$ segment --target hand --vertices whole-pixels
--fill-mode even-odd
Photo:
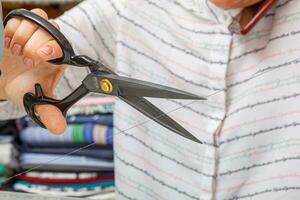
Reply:
[[[238,8],[243,8],[247,7],[251,5],[253,5],[263,0],[211,0],[214,4],[220,7],[225,9]]]
[[[5,40],[5,47],[3,60],[0,66],[1,71],[0,84],[0,93],[1,99],[5,99],[14,103],[23,110],[23,97],[26,92],[34,92],[34,87],[35,83],[40,83],[45,94],[53,98],[54,90],[64,71],[65,67],[51,64],[46,62],[46,61],[61,57],[63,55],[60,47],[47,32],[44,31],[32,22],[19,18],[14,18],[9,20],[4,30]],[[35,108],[45,126],[52,132],[58,134],[63,132],[66,128],[66,122],[60,110],[53,106],[49,105],[40,105]],[[48,20],[47,14],[41,9],[34,9],[31,11]],[[58,27],[55,23],[50,21],[54,25],[58,28]]]

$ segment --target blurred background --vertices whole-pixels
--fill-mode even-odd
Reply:
[[[36,126],[26,117],[14,120],[4,121],[0,121],[0,190],[5,191],[28,193],[39,195],[51,195],[59,197],[74,197],[88,199],[110,200],[114,198],[114,176],[112,139],[113,131],[113,118],[114,98],[101,96],[89,96],[82,100],[69,110],[68,115],[68,121],[69,125],[67,131],[62,136],[54,136],[46,130]],[[13,9],[22,8],[28,9],[41,8],[47,12],[50,18],[56,18],[80,2],[80,0],[2,0],[3,16],[4,16]],[[68,156],[63,155],[89,144],[95,144],[90,147]]]
[[[7,16],[5,15],[10,11],[14,9],[20,8],[31,9],[39,7],[45,10],[51,18],[53,18],[57,17],[62,14],[67,10],[71,8],[80,2],[82,0],[2,0],[3,14],[3,16]]]

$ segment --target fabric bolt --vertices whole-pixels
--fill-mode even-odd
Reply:
[[[13,142],[14,137],[12,136],[2,136],[4,135],[0,136],[0,175],[1,177],[6,170],[6,168],[17,168],[18,166],[17,158],[19,154],[19,153],[16,147]]]
[[[11,142],[0,142],[0,164],[3,164],[9,166],[7,167],[16,168],[18,166],[17,159],[17,158],[19,154],[18,150],[15,147]]]
[[[27,146],[23,145],[21,149],[22,152],[25,153],[43,153],[62,154],[66,154],[70,152],[75,152],[71,155],[76,155],[89,157],[94,158],[107,159],[112,160],[113,158],[113,149],[111,148],[99,148],[98,146],[95,148],[90,148],[84,149],[80,151],[74,151],[78,148],[66,148],[60,147],[62,148],[52,147],[35,147]]]
[[[102,95],[104,96],[96,96],[98,97],[93,96],[89,96],[84,98],[77,102],[76,103],[74,106],[85,106],[89,107],[95,105],[103,105],[114,104],[114,103],[116,99],[115,97],[111,96],[106,96]]]
[[[82,115],[92,115],[105,114],[109,114],[113,112],[114,108],[114,104],[107,104],[103,105],[98,105],[80,106],[73,106],[68,110],[67,115],[67,116]]]
[[[0,176],[0,187],[2,187],[3,182],[4,184],[5,178],[5,177]]]
[[[99,182],[95,183],[79,184],[70,185],[60,184],[62,185],[56,184],[52,184],[46,183],[48,184],[36,183],[38,184],[29,182],[27,181],[19,180],[15,183],[18,184],[29,185],[36,185],[45,186],[49,188],[50,189],[54,188],[52,189],[68,190],[72,189],[74,190],[78,190],[82,189],[87,190],[93,189],[99,187],[103,188],[108,187],[114,186],[114,182],[113,181]]]
[[[107,115],[99,115],[81,116],[72,116],[67,119],[67,122],[70,124],[90,123],[97,124],[105,125],[109,126],[113,126],[113,115],[111,114]]]
[[[98,145],[112,145],[113,139],[113,128],[108,126],[98,125],[88,123],[86,124],[75,124],[69,125],[66,131],[61,135],[54,135],[50,133],[47,129],[43,129],[37,126],[33,127],[28,127],[23,130],[20,135],[21,141],[25,144],[29,146],[42,147],[64,147],[68,146],[69,147],[81,145],[94,143]]]
[[[90,179],[100,177],[114,176],[114,174],[115,173],[107,171],[109,172],[62,172],[44,171],[31,171],[24,174],[25,175],[28,177],[35,178],[55,179],[66,179],[70,180],[79,179]]]
[[[11,135],[0,135],[0,144],[3,143],[12,143],[14,141],[14,137]]]
[[[91,171],[112,171],[114,166],[112,161],[101,159],[90,158],[83,156],[77,156],[73,155],[67,156],[62,156],[64,155],[59,156],[55,154],[35,153],[24,153],[20,155],[20,166],[24,169],[29,169],[37,165],[43,165],[38,169],[40,170],[63,171],[69,172],[72,171],[82,171],[86,172]]]
[[[87,0],[56,20],[60,26],[61,30],[72,43],[78,54],[85,54],[102,61],[112,67],[118,74],[169,86],[207,97],[206,101],[148,99],[165,112],[175,111],[168,114],[203,142],[201,145],[185,139],[167,130],[154,122],[144,123],[149,119],[120,100],[116,101],[114,109],[114,153],[117,199],[170,199],[175,200],[190,199],[195,200],[222,199],[297,199],[300,194],[299,168],[300,156],[299,152],[300,130],[299,94],[300,76],[299,65],[300,15],[299,11],[300,1],[290,0],[278,0],[275,5],[259,22],[249,34],[244,36],[232,34],[228,28],[240,10],[222,10],[208,0],[103,0]],[[55,93],[60,97],[66,95],[79,85],[87,73],[87,69],[68,67]],[[0,116],[4,118],[25,115],[10,102],[1,102]]]
[[[0,136],[6,135],[10,136],[18,134],[18,130],[16,125],[15,120],[7,120],[3,121],[0,121],[0,127],[1,133],[0,131]]]
[[[5,174],[7,170],[7,166],[3,164],[0,164],[0,177],[5,175]]]
[[[115,177],[111,176],[107,176],[94,178],[84,179],[57,179],[43,178],[29,177],[25,175],[18,176],[18,179],[26,181],[33,183],[39,183],[56,184],[79,184],[92,183],[109,181],[113,181]]]
[[[101,183],[95,184],[84,184],[80,186],[69,186],[69,185],[65,187],[64,185],[59,186],[47,184],[36,184],[25,181],[22,181],[18,180],[13,186],[14,190],[18,191],[48,195],[62,196],[81,197],[99,194],[101,192],[109,192],[114,190],[113,185],[115,184],[112,182]]]
[[[70,124],[84,124],[89,123],[98,124],[102,125],[113,126],[113,115],[111,114],[96,114],[94,115],[79,115],[69,116],[67,119],[67,123]],[[33,122],[31,120],[29,117],[25,117],[23,118],[22,118],[21,122],[20,122],[24,128],[30,126],[35,126],[37,125]]]

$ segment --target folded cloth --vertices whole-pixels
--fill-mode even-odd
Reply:
[[[114,176],[107,176],[91,178],[79,179],[56,179],[48,178],[32,177],[24,175],[21,175],[17,177],[19,178],[17,179],[27,181],[32,183],[36,183],[55,184],[66,184],[64,185],[70,184],[74,184],[72,185],[79,184],[94,183],[101,182],[114,181]]]
[[[2,187],[2,185],[5,181],[5,178],[2,176],[0,176],[0,187]]]
[[[113,126],[113,115],[111,114],[97,114],[93,115],[79,115],[69,116],[67,119],[68,124],[83,124],[87,123],[96,124],[102,125]],[[23,129],[29,126],[36,126],[36,124],[32,122],[32,120],[28,117],[23,117],[20,121],[20,123],[23,128]]]
[[[98,105],[80,106],[73,106],[70,108],[69,109],[67,113],[67,116],[82,115],[89,115],[102,114],[106,114],[113,113],[114,108],[114,104],[105,104],[103,105]]]
[[[13,186],[14,190],[19,191],[33,193],[48,195],[65,196],[77,197],[81,197],[93,195],[98,194],[101,192],[107,192],[114,191],[114,182],[112,181],[96,183],[77,185],[69,185],[39,184],[33,183],[26,181],[21,180],[17,180],[15,184]]]
[[[67,154],[71,152],[75,152],[71,154],[73,155],[86,156],[86,157],[97,158],[101,159],[112,160],[113,158],[113,151],[112,147],[108,148],[99,148],[97,145],[96,148],[90,148],[82,149],[79,151],[74,151],[78,148],[67,148],[47,147],[33,147],[25,145],[23,145],[21,149],[22,152],[25,153],[43,153],[62,154]]]
[[[77,102],[76,103],[74,106],[84,106],[97,105],[101,105],[114,104],[116,100],[116,98],[112,96],[90,96],[86,97]]]
[[[78,116],[72,116],[66,119],[69,124],[74,124],[89,123],[105,125],[109,126],[113,126],[113,115],[111,114],[107,114],[109,115],[96,115]]]
[[[14,145],[12,143],[8,143],[0,142],[0,164],[3,164],[8,166],[12,168],[16,168],[18,165],[17,159],[18,155],[18,152]]]
[[[113,161],[109,161],[100,159],[89,158],[84,156],[78,156],[70,155],[66,156],[62,155],[60,156],[56,154],[29,153],[25,153],[20,155],[20,164],[23,169],[29,169],[34,167],[39,166],[39,170],[63,171],[109,171],[113,170],[114,164],[113,166]]]
[[[19,180],[17,180],[17,182],[25,184],[38,185],[46,186],[50,188],[68,188],[76,190],[81,189],[93,189],[99,187],[103,187],[101,188],[108,187],[114,186],[114,181],[104,181],[92,183],[80,184],[60,184],[42,183],[35,183],[27,181]]]
[[[13,148],[14,150],[13,144],[9,143],[0,143],[0,163],[3,164],[9,164],[11,161],[11,159],[13,156],[12,152],[14,151]]]
[[[16,125],[15,120],[7,120],[3,121],[0,121],[0,131],[1,129],[0,135],[16,135],[18,134],[18,130]]]
[[[70,180],[79,179],[89,179],[93,178],[102,177],[114,176],[114,172],[112,171],[94,172],[62,172],[44,171],[31,171],[24,174],[28,177],[38,178],[57,179],[66,179]]]
[[[21,132],[20,137],[21,141],[26,144],[30,146],[41,147],[75,147],[79,146],[83,144],[92,144],[94,143],[98,145],[112,145],[113,139],[113,128],[108,126],[89,124],[77,124],[69,125],[66,131],[61,135],[55,135],[51,133],[46,129],[38,127],[28,127]]]
[[[12,143],[14,140],[14,136],[10,135],[0,135],[0,144],[5,143]]]
[[[0,164],[0,175],[1,177],[4,176],[7,170],[7,166],[3,164]]]

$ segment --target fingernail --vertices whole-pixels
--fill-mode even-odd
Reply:
[[[22,49],[21,45],[17,44],[14,44],[11,50],[13,55],[17,56],[20,55],[21,51],[21,47]]]
[[[4,42],[5,40],[5,47],[8,48],[10,43],[11,39],[10,37],[5,37]]]
[[[33,67],[34,63],[33,60],[27,57],[24,57],[23,62],[25,65],[29,67]]]
[[[48,45],[46,46],[45,46],[39,49],[38,51],[48,56],[52,54],[53,50],[54,49],[50,46]]]

